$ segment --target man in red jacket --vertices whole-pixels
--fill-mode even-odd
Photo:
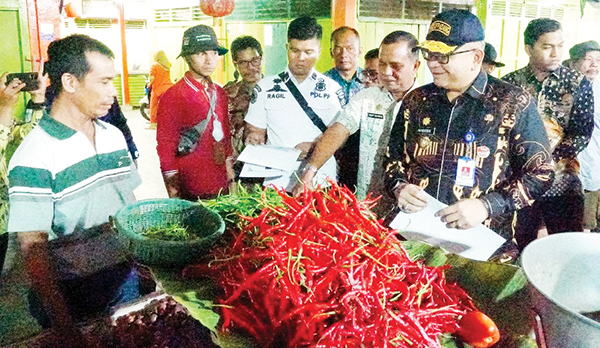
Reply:
[[[193,200],[214,197],[222,190],[226,190],[229,182],[233,180],[233,170],[229,177],[225,162],[232,152],[230,138],[227,96],[223,89],[212,81],[210,77],[216,67],[219,56],[224,55],[228,50],[218,44],[214,30],[206,25],[199,25],[185,30],[180,56],[185,60],[189,67],[183,78],[165,92],[159,101],[157,119],[157,149],[163,176],[169,197],[176,197]]]

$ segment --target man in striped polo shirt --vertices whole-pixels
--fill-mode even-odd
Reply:
[[[52,327],[62,347],[89,346],[74,325],[75,321],[106,310],[113,305],[139,296],[137,275],[110,229],[108,221],[121,207],[134,201],[133,191],[141,181],[128,151],[125,139],[119,129],[96,119],[107,114],[113,103],[117,92],[113,84],[115,72],[112,52],[102,43],[84,35],[73,35],[52,43],[48,50],[49,61],[45,64],[51,83],[49,88],[52,99],[51,113],[46,113],[16,151],[9,164],[9,198],[10,206],[8,231],[17,234],[33,290],[30,294],[30,311],[43,327]]]

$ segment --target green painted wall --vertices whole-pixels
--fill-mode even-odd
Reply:
[[[2,50],[0,57],[0,75],[9,72],[23,72],[31,70],[31,53],[30,55],[26,0],[0,0],[0,46]],[[22,115],[24,110],[25,102],[24,94],[23,92],[15,111],[15,115]]]

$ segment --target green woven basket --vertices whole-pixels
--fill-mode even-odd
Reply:
[[[180,266],[194,262],[206,254],[210,248],[224,232],[225,226],[224,222],[218,214],[197,203],[179,199],[145,199],[126,206],[119,210],[114,217],[114,223],[124,243],[132,253],[135,259],[142,264],[166,266]],[[173,224],[177,224],[187,228],[190,232],[204,237],[188,241],[168,241],[153,239],[140,235],[141,232],[153,227],[166,227]]]

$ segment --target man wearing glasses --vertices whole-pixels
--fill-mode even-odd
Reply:
[[[357,196],[361,200],[370,192],[377,196],[385,194],[383,179],[384,175],[383,164],[387,150],[388,136],[400,103],[408,91],[415,86],[415,74],[420,65],[416,48],[418,41],[412,34],[402,31],[394,31],[386,36],[382,41],[379,52],[379,66],[380,86],[365,89],[356,95],[336,117],[333,124],[318,141],[314,151],[308,161],[309,166],[320,168],[344,142],[350,134],[356,134],[360,129],[360,149],[358,165]],[[376,208],[376,213],[385,214],[393,205],[393,201],[385,199],[387,195],[380,202]],[[310,171],[305,171],[301,177],[303,182],[310,186],[314,174]],[[296,193],[301,191],[303,187],[297,186]]]
[[[515,210],[528,206],[548,188],[552,181],[552,160],[542,121],[530,96],[521,89],[490,76],[481,69],[484,56],[484,30],[478,18],[466,10],[450,10],[438,14],[432,21],[426,40],[419,47],[435,82],[416,89],[404,98],[390,135],[386,183],[395,196],[398,207],[405,213],[418,212],[428,204],[425,192],[449,206],[435,213],[449,228],[468,229],[484,222],[502,236],[511,239],[510,223]]]
[[[255,86],[262,78],[261,69],[263,51],[260,42],[252,36],[242,36],[235,39],[231,44],[230,49],[233,62],[236,69],[234,74],[235,80],[227,83],[224,88],[228,95],[228,105],[232,139],[232,144],[235,157],[241,152],[244,146],[244,118],[247,112],[252,96],[252,92]]]
[[[587,41],[575,45],[569,51],[570,59],[563,63],[571,68],[581,72],[592,85],[594,100],[594,125],[592,135],[588,145],[578,156],[578,160],[581,166],[580,173],[580,177],[585,194],[584,206],[583,225],[584,231],[598,231],[598,220],[600,217],[600,172],[597,167],[600,162],[600,80],[597,78],[600,71],[600,45],[595,41]]]
[[[365,65],[359,77],[363,83],[365,88],[373,87],[378,85],[378,77],[379,55],[379,47],[374,49],[370,50],[364,55],[365,61]]]

